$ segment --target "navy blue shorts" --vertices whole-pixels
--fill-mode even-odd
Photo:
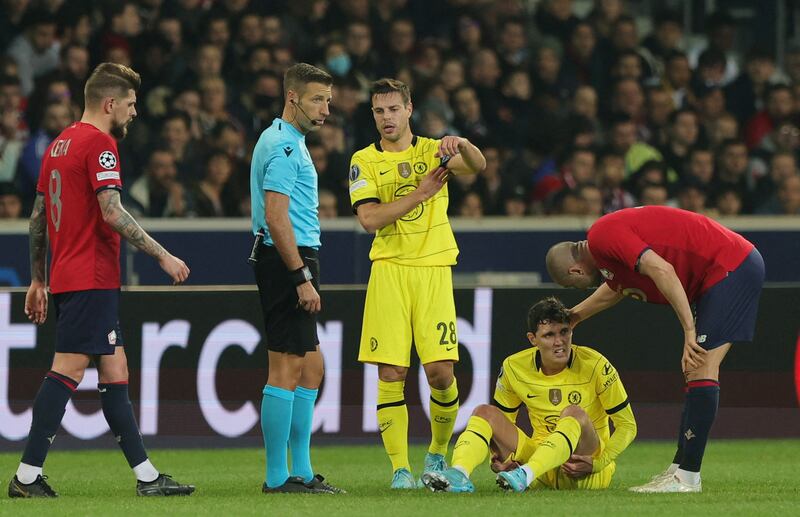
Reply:
[[[725,278],[713,286],[701,296],[695,305],[697,342],[707,351],[726,343],[749,342],[753,340],[760,296],[765,276],[765,270],[763,258],[755,247],[741,264]]]
[[[90,355],[114,355],[116,346],[124,346],[118,319],[119,299],[120,293],[118,289],[109,290],[90,290],[61,293],[53,295],[57,320],[56,339],[56,353],[74,353]]]

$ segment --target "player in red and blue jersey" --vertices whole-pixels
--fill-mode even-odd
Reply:
[[[719,397],[719,367],[733,342],[752,342],[764,274],[764,261],[755,246],[741,236],[705,216],[669,207],[649,206],[621,210],[602,217],[589,228],[586,241],[558,243],[549,250],[546,261],[549,274],[557,284],[568,287],[587,288],[599,286],[595,292],[571,310],[573,325],[615,304],[625,296],[652,303],[672,305],[684,331],[682,367],[687,383],[686,397],[675,456],[671,465],[647,484],[631,489],[638,492],[701,492],[700,469],[709,432],[716,415]]]
[[[156,469],[149,460],[134,416],[128,393],[128,368],[118,318],[120,279],[120,236],[158,260],[161,267],[177,285],[187,279],[190,270],[183,261],[172,255],[146,233],[120,203],[122,182],[115,138],[124,138],[128,126],[136,116],[136,91],[140,84],[139,74],[127,67],[105,62],[94,70],[85,87],[86,108],[81,121],[65,129],[47,148],[43,161],[29,230],[32,281],[25,299],[25,313],[35,324],[43,324],[47,316],[47,276],[45,271],[48,240],[51,248],[50,288],[55,304],[57,335],[53,362],[35,398],[31,428],[20,465],[8,488],[9,497],[57,497],[42,473],[43,464],[64,415],[66,406],[90,362],[94,360],[99,376],[98,388],[105,417],[137,479],[137,495],[155,495],[192,494],[194,486],[180,484]]]

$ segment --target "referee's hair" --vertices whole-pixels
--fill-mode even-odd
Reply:
[[[284,77],[284,97],[287,97],[289,90],[302,94],[307,84],[314,82],[329,86],[333,84],[333,79],[331,75],[325,71],[315,66],[305,63],[297,63],[286,70]]]
[[[529,331],[535,334],[539,326],[543,324],[546,325],[552,323],[570,323],[570,313],[568,308],[557,298],[552,296],[542,299],[531,307],[528,312],[527,323]]]
[[[387,94],[395,92],[400,94],[404,106],[407,106],[411,99],[409,87],[406,84],[399,80],[390,78],[381,78],[373,83],[370,89],[370,99],[376,95]]]
[[[135,91],[139,89],[141,82],[140,75],[132,69],[126,66],[115,63],[105,62],[96,67],[87,81],[85,86],[84,93],[86,104],[91,105],[97,104],[107,97],[125,96],[131,89]]]

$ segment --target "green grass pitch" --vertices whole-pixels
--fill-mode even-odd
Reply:
[[[260,449],[174,450],[153,450],[150,455],[157,466],[182,481],[197,484],[197,491],[190,497],[148,499],[135,497],[134,480],[119,450],[64,452],[52,451],[46,469],[53,487],[62,495],[57,500],[8,500],[5,483],[0,501],[0,515],[18,516],[29,515],[148,515],[237,516],[241,515],[304,516],[364,515],[374,517],[431,515],[464,517],[474,515],[498,516],[527,515],[666,515],[682,517],[690,515],[800,515],[800,440],[759,440],[733,441],[713,440],[707,449],[703,473],[704,490],[703,494],[633,494],[625,489],[645,481],[667,464],[673,452],[673,443],[641,441],[633,444],[620,459],[612,487],[606,491],[582,492],[533,491],[522,494],[505,494],[497,488],[488,466],[479,466],[473,477],[478,492],[471,494],[434,494],[424,490],[397,492],[387,489],[391,469],[380,445],[315,447],[312,457],[319,472],[350,493],[341,496],[319,495],[265,495],[260,492],[264,459]],[[19,453],[0,454],[3,484],[14,474],[19,457]],[[425,450],[419,446],[411,448],[413,468],[419,469]]]

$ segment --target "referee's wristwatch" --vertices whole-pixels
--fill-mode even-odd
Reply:
[[[313,276],[308,266],[304,265],[304,266],[296,270],[290,272],[290,278],[296,287],[301,285],[307,282],[312,280]]]

